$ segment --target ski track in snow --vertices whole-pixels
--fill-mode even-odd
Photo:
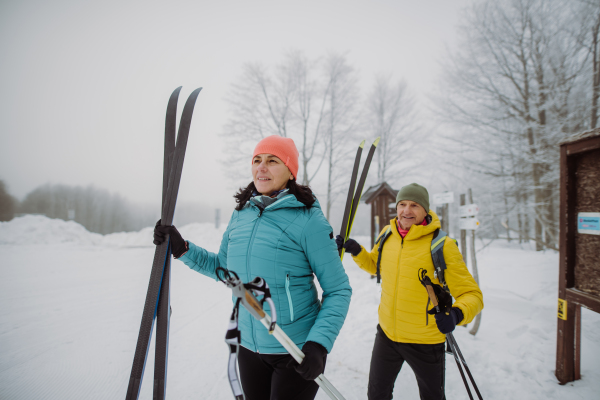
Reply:
[[[125,396],[153,258],[152,229],[103,236],[87,232],[79,224],[30,215],[0,225],[0,266],[3,278],[0,285],[0,399],[119,399]],[[582,314],[582,380],[560,386],[554,376],[556,350],[556,311],[558,256],[553,252],[538,253],[501,242],[496,242],[478,253],[479,275],[485,303],[480,329],[476,337],[469,334],[470,327],[456,329],[455,337],[485,399],[593,399],[600,394],[600,315],[585,309]],[[172,261],[171,302],[173,313],[171,317],[167,394],[170,399],[232,399],[226,371],[228,351],[224,338],[232,305],[230,291],[216,282],[190,270],[180,262]],[[366,399],[370,358],[377,321],[378,293],[374,281],[346,255],[343,262],[354,290],[349,314],[327,363],[326,375],[348,400]],[[218,250],[224,226],[217,230],[211,224],[193,224],[180,229],[184,237],[212,251]],[[448,399],[469,399],[453,357],[446,355],[446,394]],[[394,399],[419,399],[415,377],[409,367],[404,366],[396,382]],[[151,341],[140,399],[151,399],[155,344]],[[324,400],[328,397],[320,391],[316,399]],[[369,239],[357,237],[358,242],[367,243]]]

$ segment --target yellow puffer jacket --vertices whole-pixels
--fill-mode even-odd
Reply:
[[[433,283],[439,284],[438,279],[434,277],[434,267],[431,255],[431,244],[434,231],[441,227],[439,219],[433,211],[429,211],[433,221],[427,225],[413,225],[404,239],[399,235],[395,218],[383,229],[382,234],[391,226],[392,234],[384,243],[380,268],[382,293],[379,308],[379,323],[388,338],[396,342],[430,344],[445,342],[445,335],[438,331],[433,315],[427,318],[426,309],[428,302],[428,296],[426,290],[419,281],[418,272],[420,268],[424,268]],[[460,325],[468,324],[483,309],[483,298],[482,293],[466,266],[455,242],[447,237],[442,251],[447,267],[444,274],[446,282],[455,301],[453,305],[462,311],[464,318]],[[373,275],[375,274],[378,256],[378,245],[376,244],[370,253],[365,249],[353,258],[360,268]]]

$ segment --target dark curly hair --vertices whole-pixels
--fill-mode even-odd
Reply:
[[[295,195],[296,199],[302,203],[308,208],[310,208],[316,200],[310,187],[297,184],[295,180],[289,180],[286,186],[291,194]],[[252,196],[256,189],[253,181],[245,188],[240,188],[238,192],[234,196],[238,204],[234,210],[241,211],[245,204]]]

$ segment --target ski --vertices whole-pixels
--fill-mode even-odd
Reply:
[[[159,307],[159,301],[161,306],[159,327],[157,327],[156,360],[154,394],[154,399],[163,399],[166,391],[166,383],[169,317],[170,312],[169,295],[170,257],[171,253],[169,236],[165,241],[156,248],[145,302],[126,396],[126,400],[138,399],[142,381],[155,318]],[[161,225],[172,225],[177,194],[179,187],[194,106],[201,88],[194,90],[187,99],[181,118],[176,145],[174,136],[176,117],[177,101],[181,86],[171,94],[167,109],[165,133],[165,158],[163,166],[163,188],[161,214]],[[165,290],[161,297],[161,289]]]
[[[171,251],[168,251],[164,267],[156,314],[155,366],[154,374],[153,399],[164,399],[166,394],[166,381],[168,358],[168,341],[170,321],[170,277]],[[176,144],[176,122],[178,97],[181,87],[178,87],[172,94],[169,100],[165,122],[165,133],[163,171],[162,206],[166,203],[166,199],[168,191],[169,177],[172,166]],[[166,216],[163,214],[165,209],[161,209],[161,223]]]
[[[363,148],[364,148],[365,140],[363,140],[358,147],[353,168],[349,187],[348,194],[343,216],[341,229],[340,236],[344,238],[344,242],[348,238],[347,234],[348,222],[352,206],[352,202],[354,194],[360,161]],[[340,258],[343,258],[344,248],[342,247],[339,251]]]
[[[359,180],[351,200],[348,217],[346,219],[346,210],[342,224],[342,232],[341,236],[344,237],[344,242],[349,238],[358,205],[362,196],[362,192],[375,151],[380,140],[380,137],[377,137],[370,148]],[[355,170],[357,171],[358,167],[359,154],[357,154],[357,159],[353,171],[353,175],[351,179],[350,191],[354,191],[353,183],[356,179]],[[340,256],[343,260],[344,249],[342,247]],[[364,146],[364,141],[360,144]],[[358,152],[362,152],[360,148]],[[350,192],[348,197],[350,199]],[[348,208],[348,201],[346,206]]]

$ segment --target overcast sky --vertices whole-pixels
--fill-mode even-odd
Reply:
[[[227,150],[220,135],[227,120],[227,105],[224,99],[232,82],[239,77],[244,63],[258,61],[271,65],[279,61],[288,49],[301,49],[313,58],[329,51],[348,52],[348,60],[360,73],[362,89],[368,89],[376,73],[385,72],[406,80],[421,100],[434,89],[445,47],[454,48],[461,9],[473,0],[317,1],[157,1],[5,0],[0,3],[0,176],[12,194],[21,199],[30,191],[43,183],[90,184],[116,192],[135,202],[155,203],[160,201],[165,110],[169,94],[182,84],[179,112],[190,91],[203,86],[194,114],[179,197],[180,201],[204,201],[211,205],[232,203],[233,188],[223,173],[222,159]]]

